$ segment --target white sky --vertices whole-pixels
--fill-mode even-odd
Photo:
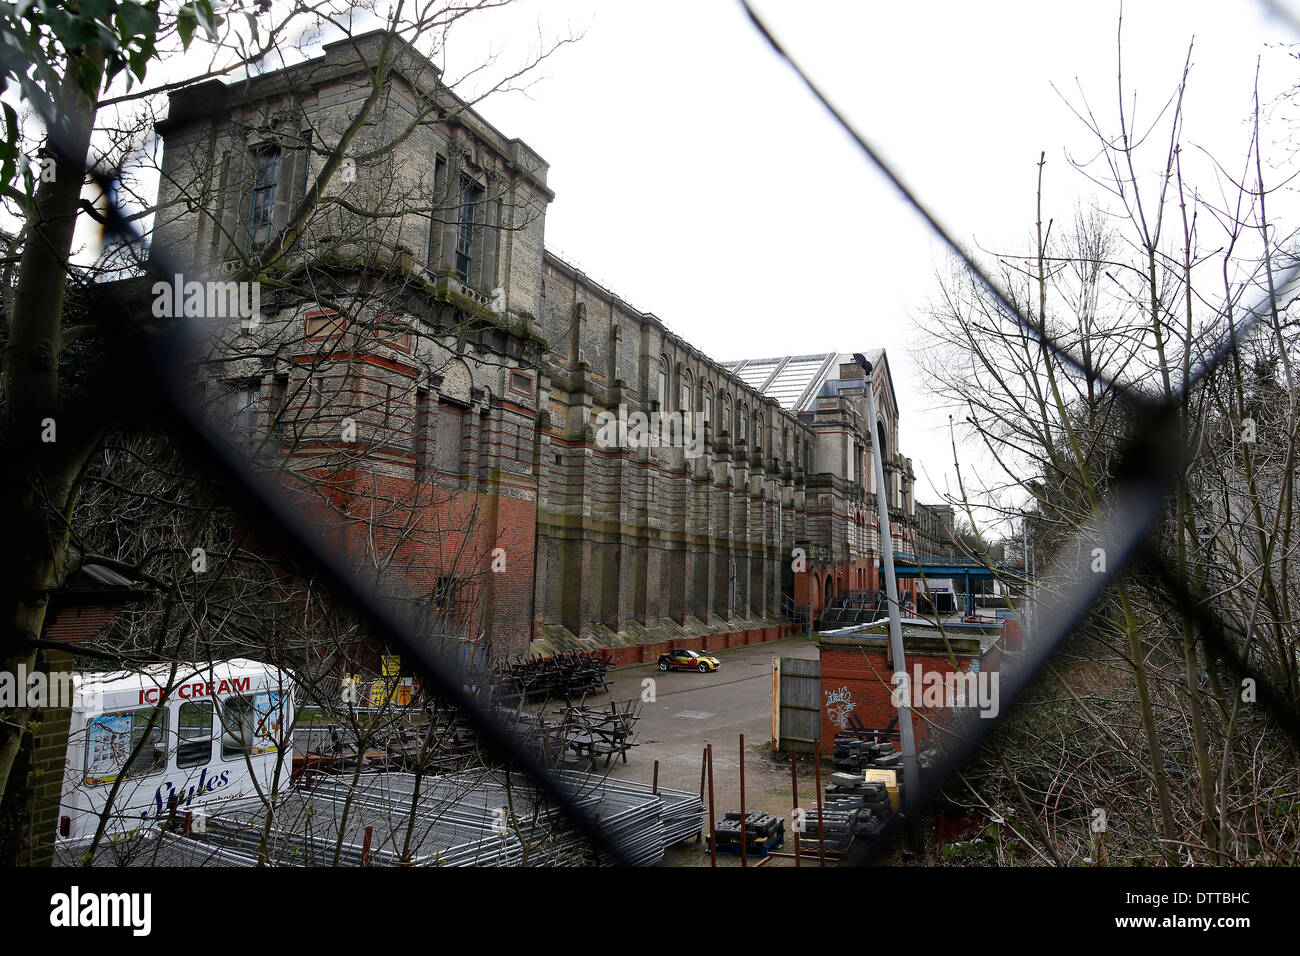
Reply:
[[[547,217],[547,244],[719,360],[803,352],[888,349],[902,409],[902,450],[915,460],[919,500],[933,500],[952,487],[946,412],[936,411],[908,351],[918,342],[916,316],[934,289],[934,268],[944,260],[929,234],[751,26],[733,0],[627,2],[521,0],[518,7],[482,16],[450,51],[449,75],[491,46],[507,59],[545,35],[585,29],[583,41],[560,51],[528,94],[489,99],[480,109],[505,134],[523,138],[549,161],[556,198]],[[766,0],[756,6],[791,53],[963,242],[1022,249],[1033,225],[1036,164],[1041,150],[1047,153],[1045,215],[1068,220],[1091,186],[1064,158],[1088,150],[1089,136],[1052,86],[1077,100],[1080,86],[1104,122],[1116,115],[1117,2],[846,2]],[[1294,83],[1296,61],[1276,44],[1293,40],[1286,26],[1257,2],[1131,2],[1124,9],[1125,87],[1137,95],[1139,115],[1151,118],[1176,85],[1190,41],[1195,40],[1185,139],[1238,164],[1247,143],[1256,58],[1263,54],[1263,100]]]

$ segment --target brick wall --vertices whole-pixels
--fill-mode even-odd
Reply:
[[[887,638],[823,637],[819,643],[822,702],[821,727],[823,752],[832,753],[834,736],[844,728],[851,713],[866,728],[885,728],[898,712],[892,700],[892,671],[887,662]],[[904,650],[909,676],[918,664],[924,673],[950,674],[957,670],[965,672],[973,668],[987,670],[991,662],[981,653],[981,642],[978,638],[950,637],[948,642],[956,659],[956,668],[941,639],[905,635]],[[942,724],[951,719],[952,712],[944,708],[917,707],[912,721],[918,747],[933,735],[931,722]]]
[[[700,636],[613,648],[605,651],[614,667],[620,667],[655,662],[661,654],[680,649],[693,650],[703,653],[768,642],[793,636],[798,630],[795,625],[783,625],[747,629],[739,631],[721,632]]]
[[[353,493],[333,496],[343,516],[320,509],[322,518],[347,532],[347,551],[359,559],[371,553],[388,563],[388,573],[401,574],[413,592],[432,604],[441,577],[451,577],[456,584],[449,611],[458,631],[476,637],[481,634],[508,653],[524,653],[534,632],[533,583],[535,569],[536,505],[527,490],[503,488],[501,475],[490,476],[482,491],[450,490],[407,478],[380,475],[350,484]],[[376,508],[376,502],[386,502],[386,507]],[[329,484],[337,488],[337,475]]]
[[[70,724],[70,709],[65,707],[47,709],[39,715],[40,727],[34,735],[31,762],[28,778],[30,819],[21,853],[20,865],[46,866],[52,862],[54,841],[57,830]],[[41,651],[48,673],[72,671],[72,654],[48,649]],[[115,611],[108,614],[110,621]]]

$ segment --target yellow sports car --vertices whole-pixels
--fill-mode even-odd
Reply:
[[[718,670],[722,664],[717,658],[703,655],[691,650],[677,650],[667,654],[661,655],[658,660],[658,666],[661,671],[676,670],[694,670],[704,673]]]

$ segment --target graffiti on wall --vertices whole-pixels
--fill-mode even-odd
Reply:
[[[837,689],[824,691],[826,699],[825,704],[825,710],[830,720],[842,730],[847,727],[850,715],[856,707],[851,694],[846,685]]]

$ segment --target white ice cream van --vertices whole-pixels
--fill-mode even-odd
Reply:
[[[179,664],[173,677],[171,664],[150,665],[138,671],[76,673],[59,826],[60,839],[74,843],[92,838],[111,795],[112,802],[105,834],[118,835],[168,817],[174,799],[178,817],[189,811],[212,811],[218,802],[270,792],[277,771],[279,790],[287,786],[292,764],[293,692],[289,673],[246,658],[219,662]]]

